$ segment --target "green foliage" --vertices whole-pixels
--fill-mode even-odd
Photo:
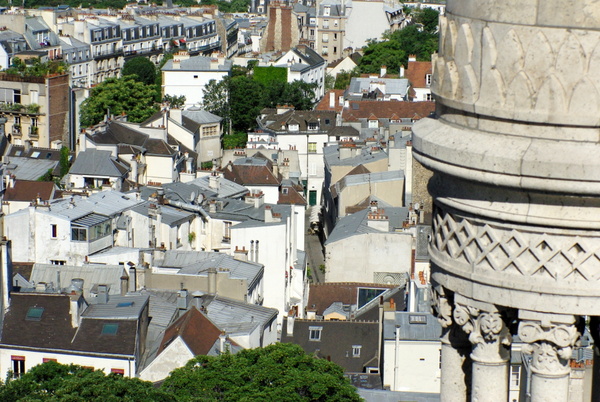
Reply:
[[[155,86],[146,85],[129,77],[119,78],[110,78],[93,88],[88,98],[82,103],[80,111],[80,117],[81,127],[88,127],[98,123],[102,120],[109,109],[111,114],[117,115],[123,113],[127,114],[129,122],[142,122],[158,110],[154,100],[156,96],[156,91]]]
[[[356,77],[360,75],[358,68],[354,68],[353,70],[349,71],[342,70],[341,72],[337,74],[335,82],[334,89],[344,89],[348,88],[349,85],[352,77]]]
[[[12,58],[12,65],[4,71],[9,74],[13,74],[25,77],[44,77],[55,74],[63,74],[67,72],[68,68],[67,64],[61,61],[52,60],[52,61],[43,62],[38,58],[32,59],[29,65],[17,57]]]
[[[281,343],[262,348],[244,350],[234,355],[226,353],[217,357],[207,356],[199,356],[189,361],[185,367],[174,370],[165,380],[161,388],[181,401],[199,400],[253,401],[360,401],[356,391],[343,376],[343,370],[335,364],[326,360],[318,359],[308,355],[298,345]]]
[[[188,235],[188,241],[191,246],[196,238],[196,236],[195,232],[190,232]]]
[[[60,176],[61,178],[67,174],[69,170],[70,166],[69,160],[70,156],[70,152],[68,148],[65,146],[63,146],[60,151],[60,159],[59,163],[60,167]]]
[[[262,67],[256,66],[253,70],[253,77],[255,81],[259,82],[264,85],[268,85],[275,81],[281,82],[283,83],[287,82],[287,68],[270,66],[266,67]]]
[[[414,15],[415,21],[423,26],[423,30],[428,33],[434,34],[438,31],[439,13],[437,10],[430,8],[422,8],[415,12]]]
[[[222,0],[203,0],[199,3],[202,5],[216,5],[221,13],[241,13],[248,12],[250,0],[234,0],[230,1]],[[194,6],[198,7],[198,2],[195,0],[175,0],[173,3],[176,5],[180,5],[185,7]]]
[[[328,91],[334,88],[336,79],[336,77],[330,74],[326,74],[325,79],[325,91]]]
[[[125,62],[122,69],[121,73],[123,77],[128,76],[132,76],[135,80],[143,83],[147,85],[155,84],[157,72],[154,63],[147,58],[142,56],[140,56],[131,59]]]
[[[143,401],[176,401],[173,397],[162,391],[154,388],[152,383],[133,378],[127,378],[114,374],[106,375],[101,371],[95,371],[74,365],[63,365],[53,362],[48,362],[41,365],[35,366],[20,378],[15,380],[8,379],[4,385],[0,387],[0,401],[34,400],[41,401],[45,400],[50,401],[66,400],[71,401]]]
[[[407,66],[408,56],[412,54],[416,55],[418,61],[430,61],[433,53],[437,52],[438,46],[438,34],[427,32],[425,30],[421,31],[417,25],[411,25],[406,28],[389,33],[384,36],[387,40],[381,41],[370,41],[364,49],[364,55],[360,60],[358,68],[360,73],[378,73],[383,65],[387,66],[387,71],[392,72],[398,72],[401,64]]]
[[[247,140],[247,133],[243,132],[234,132],[236,133],[228,134],[223,136],[223,149],[229,149],[244,148],[246,144]]]
[[[44,174],[37,179],[37,181],[44,181],[44,182],[53,180],[53,169],[48,169]]]
[[[184,106],[186,98],[185,95],[175,96],[177,95],[168,95],[168,94],[163,97],[162,102],[167,103],[172,107],[175,108],[180,108]]]

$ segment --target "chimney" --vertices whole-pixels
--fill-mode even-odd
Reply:
[[[219,350],[221,354],[224,353],[225,353],[225,346],[227,338],[226,334],[223,330],[219,336]]]
[[[131,170],[130,178],[133,182],[138,183],[138,167],[137,156],[133,155],[130,162]]]
[[[129,291],[134,293],[137,289],[137,283],[136,270],[135,266],[130,266],[129,271]]]
[[[336,92],[332,91],[329,94],[329,107],[333,109],[335,106],[335,93]]]
[[[173,62],[173,69],[178,69],[182,68],[180,66],[180,60],[176,59],[174,59]]]
[[[106,304],[108,301],[108,286],[104,284],[102,285],[98,285],[98,294],[97,296],[98,300],[98,304]]]
[[[214,190],[218,190],[220,186],[219,187],[220,177],[219,173],[215,170],[214,169],[211,173],[211,175],[209,177],[209,188]]]
[[[395,136],[393,135],[392,134],[389,138],[388,142],[389,146],[389,148],[394,148],[395,146]]]
[[[287,320],[287,336],[293,336],[294,326],[295,316],[293,315],[288,315]]]
[[[179,310],[187,310],[188,306],[188,293],[187,289],[180,289],[178,293],[177,302],[177,306]]]
[[[127,294],[129,286],[129,278],[127,275],[123,275],[120,279],[120,294],[121,296],[125,296]]]
[[[259,258],[259,240],[256,240],[255,245],[255,257],[254,262],[258,262]]]
[[[210,63],[210,70],[217,70],[219,66],[219,59],[217,58],[211,58]]]
[[[404,65],[400,65],[399,77],[401,78],[405,76],[405,69]]]
[[[254,192],[247,194],[245,198],[245,202],[248,204],[253,204],[254,208],[258,208],[264,204],[264,193],[261,191],[257,191],[259,192]]]
[[[77,328],[79,325],[81,313],[82,308],[85,303],[80,293],[77,295],[70,295],[70,310],[71,322],[72,328]]]
[[[368,214],[368,218],[367,225],[370,227],[383,232],[389,232],[389,220],[388,216],[383,215],[384,210],[378,209],[376,213],[370,212]]]
[[[241,261],[248,261],[248,252],[245,248],[245,246],[241,249],[240,249],[236,246],[234,253],[234,259]]]
[[[416,56],[415,54],[411,54],[410,56],[409,54],[408,61],[411,62],[416,62]]]
[[[386,76],[387,72],[387,67],[384,65],[382,65],[380,69],[380,77],[383,78]]]
[[[250,243],[251,244],[250,249],[250,261],[255,261],[254,257],[255,251],[254,244],[254,240],[251,240]]]
[[[169,111],[169,117],[177,123],[180,124],[182,124],[182,110],[178,108],[171,108]]]
[[[208,269],[208,294],[211,295],[215,295],[217,292],[217,272],[216,268],[212,267]]]

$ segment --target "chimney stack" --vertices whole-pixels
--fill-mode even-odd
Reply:
[[[127,294],[129,286],[129,278],[127,275],[123,275],[120,279],[120,294],[121,296],[125,296]]]
[[[216,268],[212,267],[208,269],[208,294],[211,295],[216,295],[217,291],[217,272]]]

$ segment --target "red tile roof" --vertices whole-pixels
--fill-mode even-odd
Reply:
[[[203,314],[194,307],[193,307],[172,324],[166,331],[158,351],[159,355],[176,337],[180,336],[190,349],[194,355],[206,355],[218,339],[222,331]]]
[[[343,108],[343,104],[339,106],[339,97],[344,95],[345,90],[339,89],[332,89],[334,90],[327,91],[321,101],[316,105],[315,110],[326,111],[333,111],[340,112]],[[330,109],[330,95],[332,92],[334,95],[334,107]]]
[[[432,74],[432,63],[429,61],[408,61],[408,67],[405,71],[405,76],[410,82],[412,87],[419,88],[426,88],[427,86],[426,77],[428,74]]]
[[[316,314],[320,315],[326,309],[334,302],[341,302],[344,304],[352,305],[358,303],[357,296],[359,287],[378,288],[385,289],[397,287],[394,285],[364,283],[353,283],[348,282],[344,283],[324,283],[310,284],[309,298],[307,306],[308,309],[316,308]]]
[[[269,185],[274,186],[279,185],[279,181],[275,176],[268,166],[235,165],[230,164],[223,170],[223,174],[226,179],[241,185]]]
[[[55,184],[52,182],[37,181],[17,180],[12,187],[6,189],[4,197],[4,201],[33,201],[39,196],[43,202],[55,198]]]
[[[429,116],[435,109],[435,102],[431,101],[416,102],[396,101],[374,101],[351,101],[349,107],[343,109],[342,114],[342,121],[346,122],[357,121],[360,119],[366,119],[374,117],[390,119],[393,117],[398,118],[420,119]]]

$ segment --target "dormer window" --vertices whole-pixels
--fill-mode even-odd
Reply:
[[[324,6],[324,16],[330,16],[330,7],[331,6],[328,5]]]
[[[319,123],[317,122],[309,122],[308,125],[308,130],[313,131],[315,131],[319,129]]]
[[[288,126],[288,131],[299,131],[299,124],[295,123],[290,123]]]

